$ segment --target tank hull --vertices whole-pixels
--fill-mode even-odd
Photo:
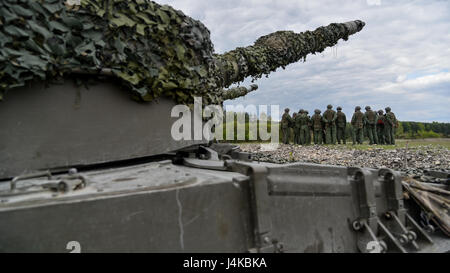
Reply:
[[[64,177],[38,178],[18,182],[16,191],[9,191],[9,183],[0,183],[0,252],[71,252],[70,244],[77,243],[81,252],[288,252],[367,252],[359,246],[367,242],[366,232],[356,232],[352,226],[355,219],[363,219],[366,204],[371,204],[375,215],[366,218],[374,233],[385,241],[389,240],[380,228],[381,223],[395,234],[395,223],[383,220],[391,199],[384,194],[387,190],[378,179],[367,181],[367,190],[361,190],[360,183],[350,178],[354,170],[340,167],[304,164],[277,165],[273,164],[234,162],[231,171],[208,170],[176,165],[169,161],[162,161],[133,166],[81,173],[89,182],[84,188],[62,193],[46,190],[44,186],[54,180],[63,181]],[[414,251],[436,252],[449,251],[450,245],[447,239],[434,236],[431,243],[417,230],[419,249],[411,249],[407,243],[403,249],[388,241],[388,249],[393,252]],[[364,201],[366,193],[373,193],[372,203]],[[396,213],[402,216],[402,208]]]

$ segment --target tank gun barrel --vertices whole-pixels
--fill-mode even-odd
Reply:
[[[260,37],[252,46],[244,47],[240,47],[220,55],[216,56],[215,63],[217,72],[220,76],[218,78],[218,85],[226,87],[233,83],[242,81],[247,77],[260,78],[263,74],[267,75],[280,67],[284,67],[301,59],[305,59],[308,54],[313,54],[323,52],[325,48],[335,46],[340,39],[347,40],[349,36],[358,32],[366,25],[363,21],[357,20],[344,23],[333,23],[325,27],[320,27],[313,31],[308,31],[297,33],[290,31],[278,31],[265,36]]]

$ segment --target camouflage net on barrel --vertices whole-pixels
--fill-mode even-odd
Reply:
[[[221,103],[225,100],[242,96],[255,89],[239,87],[227,91],[222,89],[249,76],[256,78],[296,61],[310,53],[319,52],[328,46],[335,45],[340,38],[345,39],[362,28],[363,23],[358,21],[342,24],[333,24],[315,31],[298,34],[291,32],[278,32],[259,38],[253,47],[240,48],[221,55],[215,54],[209,31],[203,24],[166,5],[163,6],[149,0],[66,0],[2,0],[0,4],[0,100],[7,91],[23,85],[28,81],[35,80],[49,81],[73,73],[111,75],[120,78],[122,83],[132,92],[134,98],[145,101],[151,101],[162,96],[170,97],[179,103],[191,104],[194,96],[201,96],[205,103]]]

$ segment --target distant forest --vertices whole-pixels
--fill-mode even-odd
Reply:
[[[396,136],[399,138],[433,138],[446,137],[446,138],[450,137],[450,123],[442,123],[436,122],[428,123],[418,122],[404,121],[399,122],[399,127],[396,131]]]
[[[437,122],[427,123],[421,122],[403,121],[399,121],[399,126],[395,130],[396,138],[401,139],[412,139],[435,138],[450,138],[450,123],[441,123]],[[251,114],[245,113],[245,126],[246,130],[245,135],[245,141],[249,141],[250,139],[251,132],[249,132],[249,124],[257,123],[257,127],[259,128],[259,120],[257,120],[256,116]],[[348,139],[351,139],[352,133],[352,127],[349,122],[346,131],[346,135]],[[235,131],[234,136],[236,142],[237,140],[237,113],[233,113],[235,120],[234,127]],[[224,128],[223,135],[225,139],[226,133],[226,128]],[[268,128],[269,133],[271,130],[270,122],[269,121]],[[225,111],[224,116],[224,123],[226,123],[225,119],[226,113]],[[270,121],[271,117],[268,116],[267,120]],[[280,138],[281,136],[281,127],[280,129]],[[366,136],[366,132],[364,132],[365,138]],[[259,142],[259,134],[257,137]]]

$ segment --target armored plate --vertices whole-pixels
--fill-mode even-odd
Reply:
[[[0,181],[0,252],[69,252],[74,241],[81,247],[81,252],[302,252],[368,252],[364,245],[371,240],[384,240],[387,244],[387,252],[435,252],[450,251],[450,241],[437,233],[429,235],[411,222],[402,218],[410,216],[403,209],[403,200],[400,194],[397,200],[392,193],[395,180],[381,179],[385,171],[297,163],[284,165],[231,161],[225,164],[231,168],[227,171],[208,170],[173,164],[169,160],[132,166],[17,181],[15,189],[10,190],[10,183]],[[407,228],[408,232],[415,230],[415,238],[400,244],[398,240],[404,233],[398,228]],[[69,190],[61,191],[60,184],[73,185]],[[386,211],[399,216],[385,220]],[[355,222],[367,224],[366,229],[355,227]],[[359,172],[365,176],[354,180],[353,174]]]
[[[172,100],[163,98],[151,103],[139,103],[131,99],[126,91],[122,90],[119,84],[113,81],[91,85],[87,88],[83,86],[76,86],[72,80],[68,79],[62,84],[53,84],[47,87],[41,82],[9,92],[7,100],[0,102],[0,123],[2,127],[0,131],[0,178],[10,177],[35,170],[61,167],[85,165],[144,157],[164,153],[198,143],[204,143],[207,141],[175,141],[171,136],[171,127],[178,118],[171,118],[171,109],[176,105]]]

